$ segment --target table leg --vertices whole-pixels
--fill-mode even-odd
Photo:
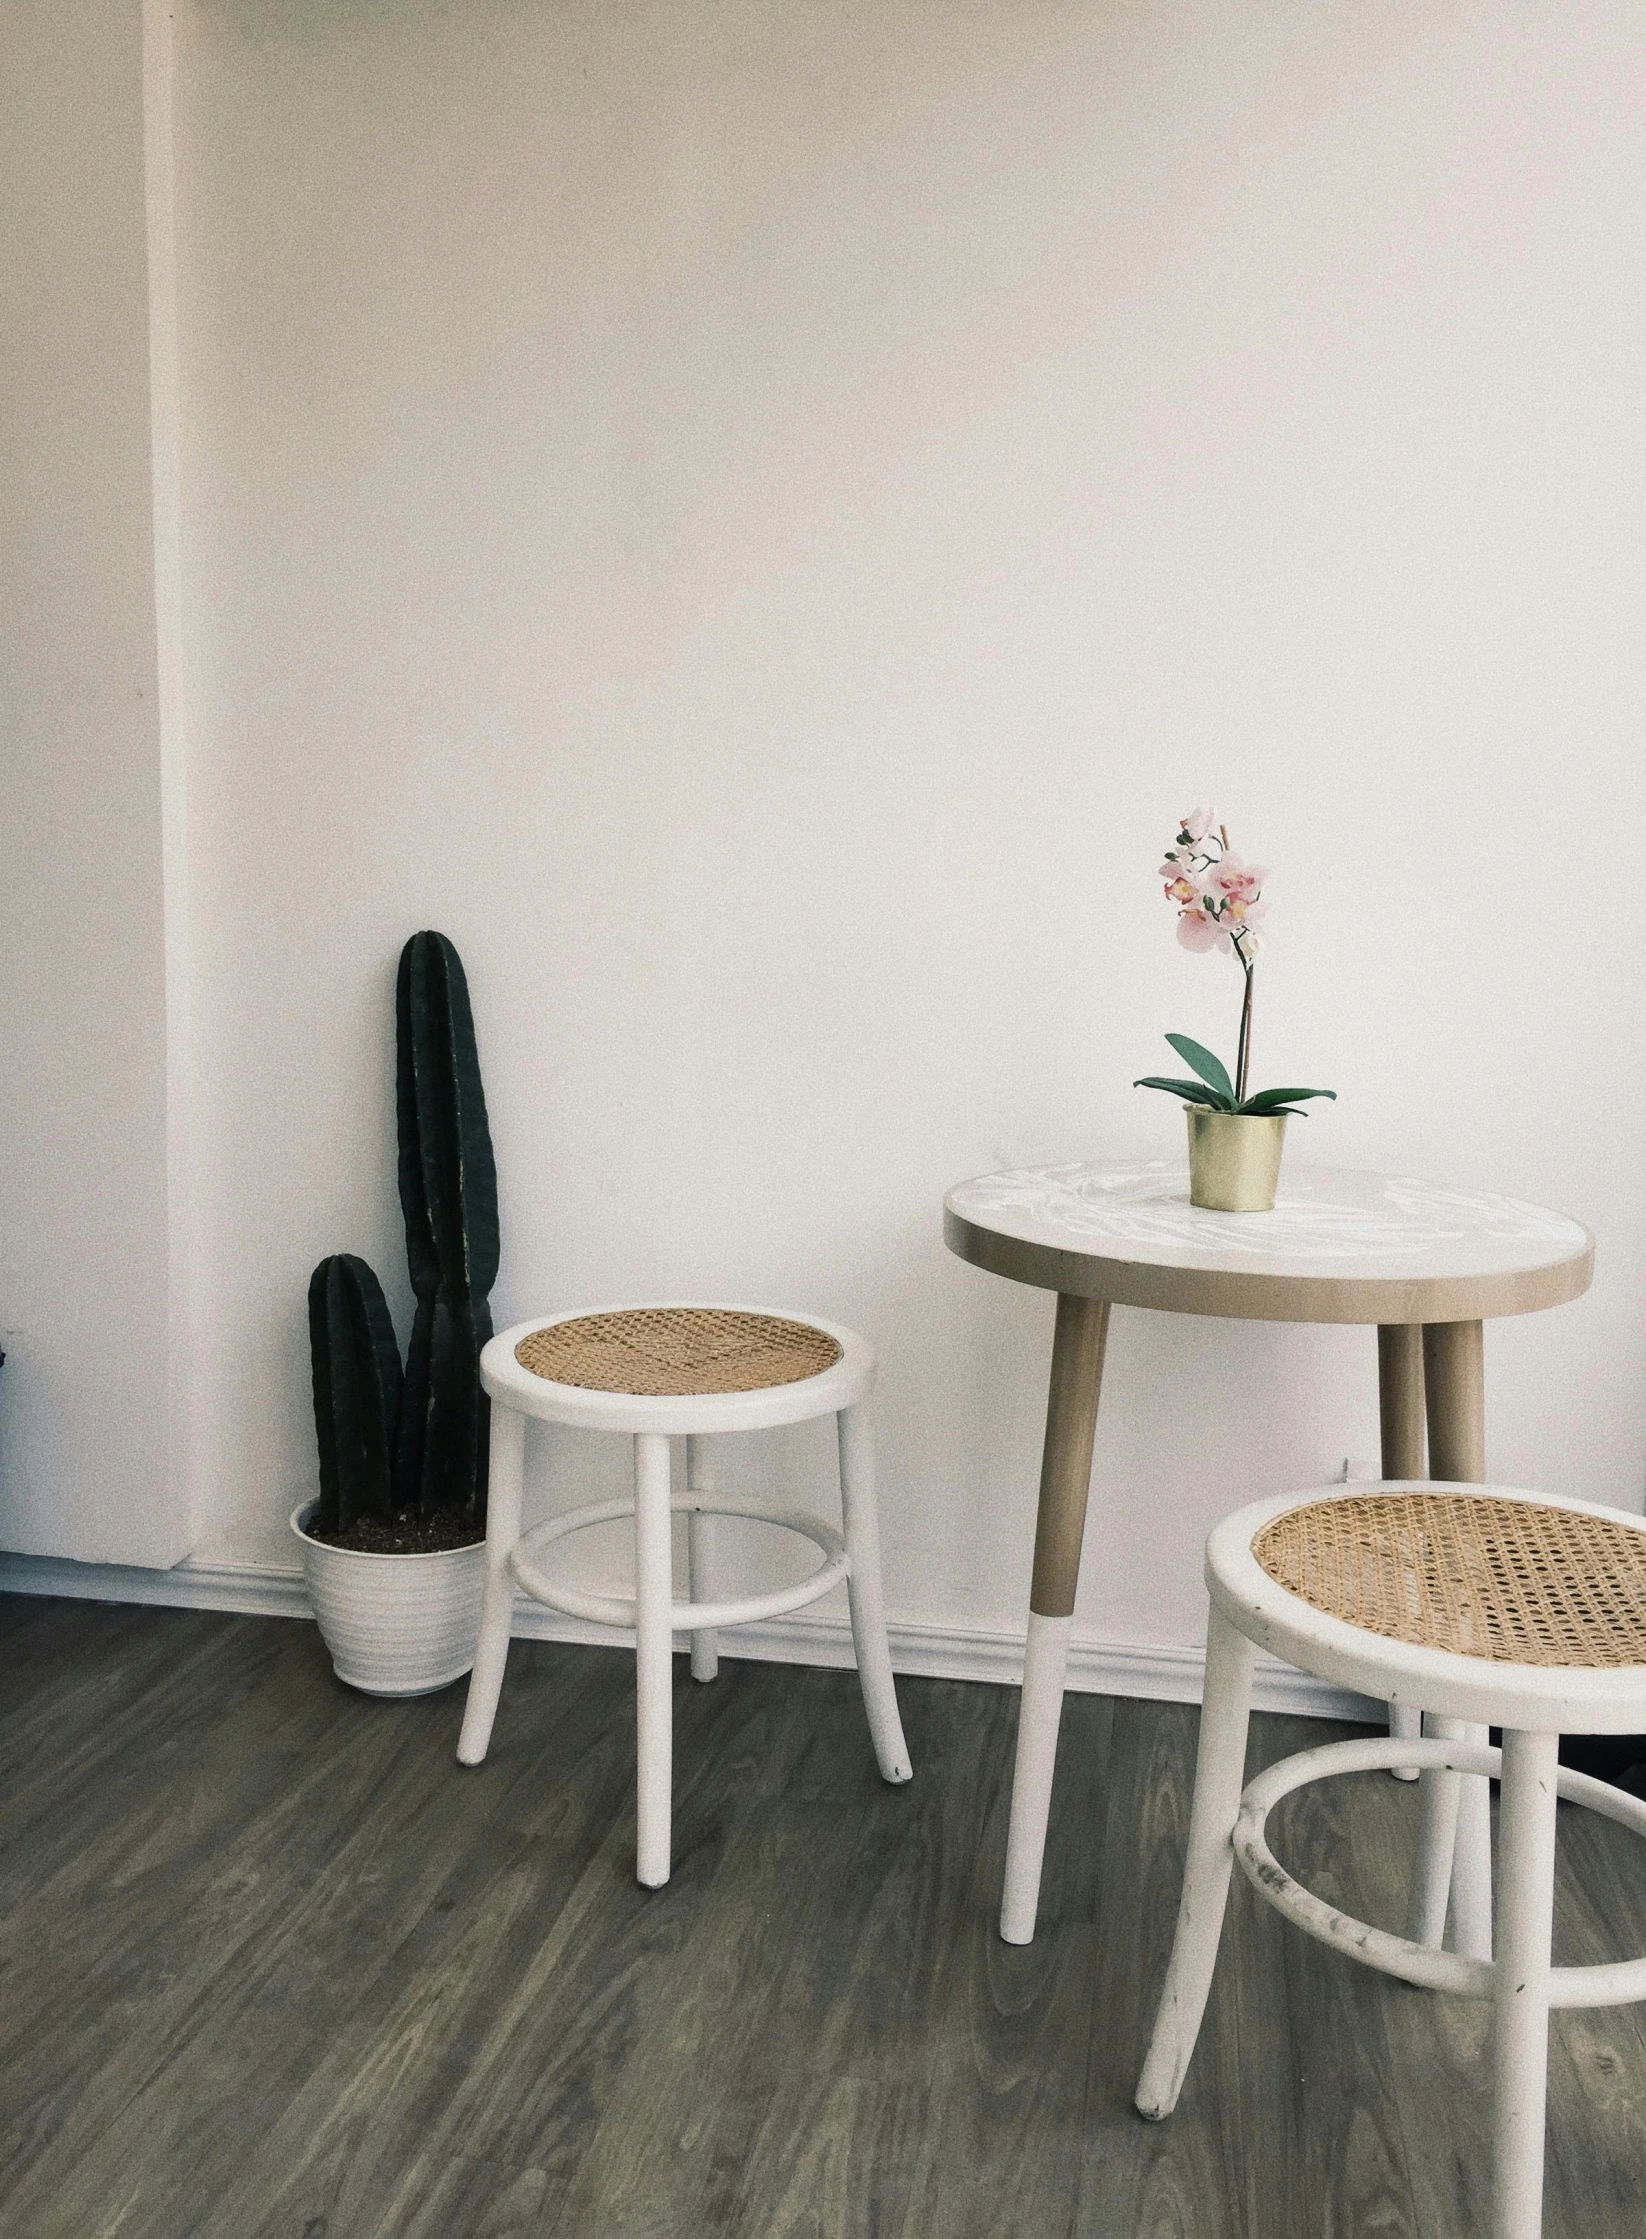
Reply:
[[[1440,1481],[1485,1483],[1483,1324],[1473,1321],[1427,1325],[1422,1332],[1431,1478]],[[1489,1782],[1482,1776],[1464,1776],[1461,1781],[1451,1898],[1454,1948],[1466,1957],[1492,1959],[1492,1874]],[[1464,1727],[1463,1738],[1485,1744],[1488,1735],[1485,1726]]]
[[[1385,1325],[1378,1328],[1378,1351],[1381,1443],[1380,1475],[1386,1480],[1423,1479],[1426,1475],[1422,1325]],[[1389,1715],[1390,1734],[1397,1738],[1415,1738],[1422,1730],[1421,1707],[1409,1704],[1391,1704]],[[1416,1767],[1394,1768],[1395,1779],[1415,1781]]]
[[[1108,1302],[1061,1293],[1058,1300],[1039,1497],[1030,1609],[1009,1825],[1000,1932],[1008,1943],[1027,1944],[1034,1932],[1063,1693],[1068,1644],[1078,1578],[1109,1313]]]

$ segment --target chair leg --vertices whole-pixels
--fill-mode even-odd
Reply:
[[[635,1437],[635,1481],[637,1689],[637,1877],[644,1886],[660,1887],[669,1879],[671,1860],[672,1704],[672,1571],[669,1440],[665,1434],[645,1433]]]
[[[1185,1871],[1173,1947],[1152,2037],[1134,2103],[1149,2120],[1161,2120],[1175,2108],[1198,2034],[1214,1970],[1234,1858],[1232,1840],[1242,1791],[1254,1661],[1253,1645],[1213,1607],[1209,1622],[1204,1694]]]
[[[855,1656],[871,1738],[882,1777],[890,1784],[906,1783],[912,1776],[912,1766],[900,1719],[884,1615],[872,1431],[866,1406],[862,1402],[838,1413],[837,1430],[844,1538],[849,1559],[847,1583]]]
[[[1495,1979],[1495,2134],[1493,2239],[1538,2239],[1541,2232],[1550,1968],[1556,1837],[1558,1735],[1508,1731],[1504,1732],[1501,1819],[1501,1920]]]
[[[520,1534],[525,1417],[494,1400],[490,1412],[485,1585],[478,1639],[457,1751],[459,1763],[472,1766],[484,1761],[500,1696],[509,1642],[515,1585],[508,1561]]]
[[[1425,1770],[1421,1773],[1419,1855],[1412,1889],[1408,1933],[1411,1940],[1431,1949],[1442,1947],[1453,1878],[1461,1780],[1458,1774],[1442,1770]],[[1431,1715],[1424,1718],[1424,1729],[1431,1738],[1458,1741],[1466,1737],[1463,1723]]]
[[[1452,1886],[1452,1939],[1454,1949],[1464,1956],[1489,1961],[1493,1958],[1491,1817],[1489,1781],[1483,1776],[1462,1776]],[[1490,1729],[1485,1725],[1471,1724],[1460,1727],[1460,1739],[1485,1747]]]
[[[705,1602],[713,1599],[714,1543],[720,1518],[693,1510],[688,1513],[688,1588],[691,1601]],[[712,1627],[691,1633],[690,1671],[694,1681],[713,1682],[718,1672],[718,1633]],[[712,1473],[704,1457],[704,1439],[694,1435],[686,1439],[686,1479],[688,1492],[707,1493],[714,1491]]]

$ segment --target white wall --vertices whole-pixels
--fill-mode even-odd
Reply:
[[[1342,1102],[1296,1131],[1317,1159],[1433,1173],[1555,1203],[1598,1231],[1598,1284],[1580,1305],[1490,1333],[1491,1465],[1502,1478],[1641,1505],[1646,1434],[1642,1068],[1633,835],[1640,780],[1646,19],[1635,5],[1290,0],[1024,6],[1021,0],[654,0],[651,5],[203,0],[180,18],[184,431],[198,1167],[197,1552],[289,1562],[283,1519],[313,1475],[302,1289],[322,1252],[364,1250],[406,1307],[393,1187],[390,986],[398,943],[426,923],[458,941],[473,985],[504,1194],[498,1320],[582,1303],[697,1293],[813,1308],[860,1325],[882,1346],[887,1549],[893,1610],[938,1625],[1010,1628],[1024,1608],[1051,1303],[952,1262],[937,1234],[944,1185],[993,1164],[1176,1149],[1176,1108],[1131,1089],[1171,1026],[1229,1043],[1239,975],[1177,950],[1152,870],[1176,812],[1209,797],[1275,879],[1256,1040],[1260,1073],[1336,1086]],[[1117,1316],[1078,1626],[1088,1638],[1192,1642],[1202,1623],[1197,1542],[1213,1516],[1252,1492],[1376,1464],[1371,1335]],[[740,1460],[820,1499],[825,1443],[800,1432]],[[561,1449],[549,1501],[618,1459]]]
[[[0,1343],[0,1547],[93,1560],[169,1564],[191,1544],[186,1497],[168,1446],[170,1283],[167,1150],[167,1036],[150,417],[142,24],[136,0],[13,0],[0,13],[0,611]]]

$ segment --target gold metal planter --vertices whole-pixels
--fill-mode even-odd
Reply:
[[[1228,1212],[1252,1212],[1273,1210],[1287,1115],[1226,1113],[1188,1104],[1184,1109],[1188,1131],[1191,1205]]]

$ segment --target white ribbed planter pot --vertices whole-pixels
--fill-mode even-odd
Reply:
[[[427,1554],[376,1554],[343,1549],[310,1539],[303,1527],[314,1507],[311,1501],[293,1512],[290,1525],[300,1544],[308,1596],[338,1677],[357,1689],[381,1696],[417,1696],[447,1686],[470,1670],[474,1660],[485,1575],[485,1543]]]

